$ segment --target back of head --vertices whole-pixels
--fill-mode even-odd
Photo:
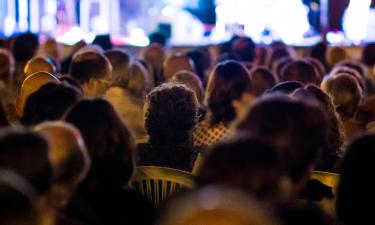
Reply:
[[[314,66],[310,63],[304,60],[295,60],[284,67],[281,72],[281,80],[284,81],[299,81],[305,84],[309,84],[310,83],[314,84],[319,85],[319,76],[318,72]]]
[[[145,127],[149,137],[149,143],[157,145],[174,145],[185,144],[191,136],[192,131],[196,123],[198,108],[197,100],[193,92],[183,85],[174,83],[167,83],[153,89],[147,96],[146,102],[145,119]]]
[[[30,95],[27,99],[25,105],[21,122],[24,125],[35,125],[44,121],[53,120],[59,120],[71,106],[80,100],[82,96],[77,90],[69,86],[61,84],[53,83],[47,83],[35,92]]]
[[[92,163],[87,179],[89,182],[93,180],[101,184],[116,185],[122,185],[128,182],[133,170],[133,139],[131,133],[119,117],[110,103],[103,99],[98,98],[96,99],[87,99],[79,102],[69,110],[65,117],[65,121],[69,122],[79,129],[85,141]]]
[[[304,84],[298,81],[284,81],[286,82],[282,82],[276,85],[266,92],[269,93],[277,93],[286,94],[290,94],[295,91],[295,90],[299,88],[303,88],[304,86]]]
[[[97,35],[93,41],[93,44],[96,45],[100,46],[103,50],[107,50],[111,49],[113,45],[112,44],[110,37],[110,35],[109,34],[106,34],[102,35]]]
[[[38,72],[36,73],[31,75],[24,80],[21,87],[19,97],[18,95],[16,106],[16,110],[18,115],[21,116],[23,115],[24,106],[28,97],[33,93],[39,89],[39,88],[48,83],[60,83],[60,82],[56,77],[49,73],[45,72]]]
[[[348,75],[354,78],[358,83],[362,91],[365,91],[365,86],[364,77],[355,69],[350,66],[346,66],[344,65],[340,66],[339,64],[330,71],[329,75],[331,76],[335,76],[339,75],[344,74]]]
[[[12,55],[8,50],[0,48],[0,81],[2,81],[7,85],[9,85],[12,79],[11,80],[15,68],[14,59]]]
[[[233,54],[237,56],[241,61],[252,62],[254,61],[255,52],[255,48],[256,46],[252,39],[249,37],[240,37],[233,42],[232,46],[232,50]]]
[[[196,73],[199,78],[202,82],[205,82],[206,80],[205,72],[210,66],[210,57],[208,52],[203,47],[202,49],[198,48],[196,49],[194,49],[187,52],[186,55],[193,61]]]
[[[333,46],[335,47],[330,47],[327,52],[326,55],[327,62],[330,67],[332,67],[336,64],[342,61],[349,59],[349,57],[346,51],[343,47],[337,46]]]
[[[105,56],[107,57],[110,62],[112,66],[112,85],[117,86],[119,86],[123,88],[126,88],[128,84],[129,76],[128,72],[129,68],[130,60],[131,59],[130,55],[123,50],[119,49],[114,49],[112,50],[108,50],[105,52]]]
[[[159,32],[155,32],[149,35],[150,44],[155,44],[153,43],[159,44],[164,47],[165,45],[166,47],[166,41],[167,41],[166,37],[161,33]]]
[[[200,104],[203,104],[204,96],[204,90],[203,85],[200,79],[195,73],[188,71],[180,71],[173,75],[173,76],[171,79],[171,81],[183,84],[192,90],[196,95],[197,99]]]
[[[52,176],[51,166],[48,157],[48,145],[47,140],[40,135],[27,129],[15,128],[9,128],[3,130],[0,134],[0,167],[14,171],[23,177],[34,186],[35,189],[38,194],[44,194],[48,192],[50,188]]]
[[[248,132],[255,137],[273,144],[282,151],[282,155],[285,156],[287,171],[293,182],[297,183],[301,181],[309,170],[315,163],[318,158],[321,149],[327,145],[327,118],[325,113],[319,108],[291,98],[284,95],[276,96],[268,96],[255,103],[248,111],[244,118],[237,123],[237,130]]]
[[[265,205],[251,198],[246,194],[240,191],[231,189],[226,189],[222,187],[215,187],[209,186],[199,190],[186,194],[179,198],[174,199],[159,219],[158,225],[198,225],[202,224],[209,225],[275,225],[278,223],[275,217]]]
[[[277,84],[278,80],[276,75],[270,70],[266,67],[257,67],[250,71],[251,80],[253,85],[254,93],[257,97],[261,95],[267,90],[271,88],[275,85]]]
[[[166,55],[165,49],[161,45],[157,44],[153,44],[144,49],[143,56],[144,60],[151,64],[154,69],[160,69],[162,66],[165,59],[165,55]]]
[[[333,99],[333,103],[337,112],[341,117],[343,119],[348,119],[353,117],[356,111],[362,97],[362,92],[359,86],[357,81],[352,77],[348,75],[342,74],[343,75],[338,75],[334,77],[330,76],[322,82],[322,89],[326,91]]]
[[[31,59],[35,55],[39,45],[39,40],[37,35],[30,33],[24,33],[16,37],[12,45],[12,49],[13,55],[16,61],[19,62],[26,62]]]
[[[24,78],[26,78],[31,75],[38,72],[46,72],[50,73],[54,75],[56,74],[56,68],[51,58],[47,57],[34,57],[27,62],[24,68]]]
[[[214,125],[222,122],[225,124],[230,123],[236,116],[236,112],[232,104],[232,101],[240,99],[244,93],[252,93],[253,89],[249,73],[247,69],[241,64],[235,61],[229,60],[218,64],[211,74],[207,85],[206,94],[206,103],[208,107],[210,115],[211,124]]]
[[[130,64],[129,69],[129,77],[128,84],[126,89],[133,95],[138,98],[143,99],[144,99],[147,91],[148,83],[148,77],[146,68],[140,63],[138,62],[134,62]]]
[[[273,47],[270,49],[272,50],[270,55],[268,59],[268,66],[271,67],[273,66],[274,62],[275,62],[279,59],[286,57],[292,58],[293,60],[294,56],[292,49],[284,44],[280,44]]]
[[[24,179],[13,172],[6,170],[0,170],[0,224],[13,225],[37,225],[41,224],[40,218],[35,206],[33,190],[31,186]]]
[[[375,65],[375,44],[374,42],[372,43],[368,43],[364,48],[362,54],[362,62],[367,66],[371,68],[372,67]]]
[[[90,50],[81,50],[74,55],[70,68],[70,76],[74,78],[78,82],[81,84],[87,83],[91,79],[105,79],[110,80],[111,72],[111,65],[108,59],[102,54],[96,51]]]
[[[166,60],[163,65],[163,77],[165,81],[169,80],[175,73],[180,71],[183,70],[187,70],[193,72],[195,72],[193,61],[187,56],[185,55],[177,54],[172,56],[167,59]]]
[[[341,164],[340,180],[338,188],[336,207],[340,223],[345,225],[366,224],[371,224],[374,222],[373,213],[373,201],[375,197],[373,190],[375,189],[374,182],[368,182],[373,175],[374,165],[373,160],[375,156],[375,135],[366,135],[353,141],[349,146]]]
[[[218,144],[211,150],[204,160],[199,172],[197,180],[199,186],[206,185],[220,185],[231,186],[242,189],[257,198],[275,203],[281,201],[286,191],[284,184],[285,179],[284,174],[285,170],[283,165],[281,156],[279,151],[270,144],[259,140],[246,137],[243,135]]]

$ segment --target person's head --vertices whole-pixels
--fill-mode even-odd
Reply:
[[[158,219],[156,225],[199,225],[203,224],[208,225],[271,225],[279,224],[275,216],[271,211],[271,209],[261,202],[257,201],[250,196],[236,189],[230,189],[222,187],[208,186],[185,194],[174,198],[161,214]]]
[[[108,50],[112,48],[113,46],[111,41],[110,36],[109,34],[104,34],[102,35],[97,35],[93,41],[92,45],[97,45],[101,47],[104,50]]]
[[[162,66],[165,59],[166,55],[165,49],[161,45],[157,44],[153,44],[147,47],[146,47],[143,53],[143,59],[147,62],[156,70],[160,70]]]
[[[112,67],[109,61],[105,55],[97,51],[91,50],[79,50],[74,56],[70,68],[70,76],[76,80],[80,84],[84,94],[84,96],[91,97],[101,96],[104,95],[109,86],[111,79],[111,73]]]
[[[132,62],[129,66],[129,77],[128,84],[126,89],[134,96],[140,99],[144,99],[148,90],[148,77],[146,68],[140,63],[138,62]]]
[[[37,56],[39,57],[34,57],[27,62],[24,68],[24,79],[33,74],[39,72],[46,72],[56,75],[56,68],[51,58],[47,57],[43,57]]]
[[[310,176],[321,150],[327,145],[327,125],[328,123],[326,115],[320,108],[289,97],[285,95],[268,96],[258,100],[247,112],[244,118],[236,124],[237,131],[243,131],[247,132],[254,137],[264,141],[275,145],[281,151],[284,158],[287,171],[294,185],[296,194],[303,188]]]
[[[52,171],[48,155],[49,146],[47,140],[37,133],[30,130],[18,127],[16,128],[9,128],[5,129],[0,132],[0,167],[6,169],[13,170],[24,178],[33,185],[38,195],[47,194],[50,190],[52,179]]]
[[[210,185],[224,185],[242,189],[258,199],[275,203],[279,203],[284,200],[287,194],[289,186],[287,185],[289,180],[285,174],[285,170],[280,153],[277,149],[270,144],[253,138],[248,137],[242,134],[218,144],[211,149],[204,160],[197,177],[197,182],[199,186]]]
[[[258,66],[266,66],[267,64],[267,59],[270,53],[270,50],[268,46],[264,45],[257,45],[255,49],[255,51],[254,64]]]
[[[363,49],[362,56],[362,62],[367,66],[371,68],[372,67],[375,65],[375,44],[373,41],[372,43],[368,43]]]
[[[335,46],[328,48],[328,49],[326,53],[326,57],[328,65],[332,68],[334,65],[342,61],[349,59],[349,55],[348,54],[344,48],[339,46]]]
[[[350,67],[344,66],[336,66],[330,71],[329,76],[333,76],[333,77],[344,74],[348,75],[354,78],[358,83],[362,91],[365,91],[365,84],[364,79],[361,75],[357,70]]]
[[[355,117],[356,120],[359,124],[361,126],[364,128],[370,123],[374,121],[375,121],[375,95],[371,95],[369,96],[363,97],[363,98],[358,107]]]
[[[1,48],[0,49],[0,81],[4,82],[5,85],[10,85],[15,68],[15,64],[14,59],[12,55],[8,50]]]
[[[187,70],[195,73],[194,64],[193,62],[188,56],[180,54],[175,54],[165,60],[163,66],[163,75],[164,81],[168,81],[175,73],[180,71],[183,70]]]
[[[116,186],[123,185],[127,183],[133,171],[134,162],[133,161],[133,138],[129,130],[119,117],[110,103],[103,99],[98,98],[96,99],[86,99],[79,102],[69,110],[65,117],[65,121],[69,122],[79,129],[85,141],[91,160],[91,165],[90,170],[86,179],[86,184],[96,183],[102,185]]]
[[[253,91],[252,84],[248,70],[241,64],[235,61],[228,60],[218,64],[210,75],[206,91],[206,103],[209,111],[210,123],[214,125],[221,123],[228,124],[234,120],[236,116],[242,112],[243,108],[249,105],[253,98],[252,90]]]
[[[255,61],[254,60],[255,52],[255,48],[256,46],[252,39],[249,37],[240,37],[233,42],[232,47],[232,53],[238,57],[240,61],[251,62]]]
[[[327,92],[332,98],[335,109],[342,119],[348,119],[353,117],[357,109],[362,97],[362,91],[356,80],[352,77],[348,75],[344,74],[340,74],[336,76],[329,76],[323,81],[321,86],[323,90]]]
[[[269,65],[270,69],[277,60],[285,57],[294,58],[294,53],[292,49],[284,44],[280,44],[282,45],[277,45],[271,48],[271,52],[268,59],[268,67]]]
[[[39,88],[48,83],[60,83],[60,82],[56,77],[49,73],[45,72],[38,72],[36,73],[31,75],[24,80],[21,87],[19,96],[17,97],[16,104],[16,111],[19,117],[23,116],[24,107],[27,99],[30,95],[39,89]]]
[[[314,85],[309,84],[303,88],[300,88],[294,91],[291,95],[293,97],[305,101],[309,101],[308,96],[303,92],[307,92],[314,99],[310,99],[316,102],[326,113],[329,121],[328,125],[327,136],[329,140],[327,144],[327,148],[323,149],[320,157],[316,165],[315,169],[318,170],[334,172],[337,165],[338,155],[341,155],[342,151],[343,143],[343,128],[341,122],[338,115],[335,110],[332,100],[329,95],[322,90],[318,87]]]
[[[253,85],[254,93],[257,97],[261,95],[267,90],[271,88],[275,85],[277,84],[278,80],[276,75],[270,70],[266,67],[260,66],[261,67],[257,67],[250,71],[251,80]]]
[[[53,83],[47,83],[35,92],[30,95],[27,99],[25,105],[22,118],[21,119],[21,123],[28,126],[35,125],[44,121],[57,120],[61,119],[67,110],[74,104],[80,100],[83,96],[75,89],[69,86],[61,84]]]
[[[293,60],[291,57],[288,56],[278,59],[275,61],[274,62],[270,68],[272,68],[272,70],[277,76],[279,80],[281,80],[281,76],[283,68],[290,63],[294,61]]]
[[[35,202],[35,198],[33,188],[26,180],[15,173],[9,170],[0,169],[0,174],[0,224],[9,225],[38,225],[42,224],[40,219],[41,213],[37,209]]]
[[[328,46],[327,44],[323,42],[319,42],[311,48],[310,53],[310,57],[314,58],[320,61],[325,67],[327,66],[326,55],[327,50]]]
[[[295,90],[299,88],[303,88],[304,86],[304,84],[298,81],[286,81],[278,84],[273,87],[266,92],[268,94],[275,93],[286,94],[290,94],[295,91]]]
[[[341,164],[340,179],[337,192],[336,210],[340,224],[346,225],[367,224],[371,224],[374,222],[373,213],[373,201],[375,197],[374,193],[375,183],[369,181],[373,175],[374,165],[373,160],[375,156],[375,135],[366,135],[355,140],[350,144],[342,160]]]
[[[105,52],[105,56],[107,57],[110,62],[112,66],[112,85],[114,86],[118,86],[124,88],[126,88],[128,84],[129,76],[128,72],[131,59],[130,55],[128,53],[121,49],[111,49],[113,50],[108,50]]]
[[[189,144],[192,140],[192,132],[197,120],[198,109],[198,105],[196,97],[193,92],[184,85],[173,83],[166,83],[154,88],[147,96],[145,106],[145,128],[149,137],[149,143],[156,145],[168,145]]]
[[[310,63],[304,60],[295,60],[284,67],[281,72],[281,77],[280,77],[282,81],[299,81],[305,84],[310,84],[308,83],[319,85],[320,81],[318,72],[314,66]]]
[[[12,52],[14,57],[17,62],[26,62],[36,55],[36,53],[39,46],[39,40],[37,35],[36,34],[28,33],[23,33],[15,38],[12,44]]]
[[[52,168],[53,169],[52,196],[55,207],[61,208],[65,207],[67,202],[80,182],[85,178],[90,166],[90,159],[83,139],[78,129],[67,123],[60,121],[53,122],[46,122],[35,127],[35,130],[43,135],[47,138],[50,145],[49,151],[48,153]]]
[[[53,38],[48,38],[43,44],[43,51],[45,55],[52,58],[57,61],[60,60],[61,51],[61,47],[57,41]]]
[[[317,59],[310,57],[306,57],[308,58],[304,58],[304,60],[314,66],[318,73],[319,83],[323,80],[324,76],[327,74],[327,70],[326,69],[322,63],[322,62]]]
[[[200,79],[203,82],[207,81],[206,80],[206,74],[205,76],[206,71],[210,66],[210,61],[209,54],[203,49],[201,49],[197,48],[199,49],[194,49],[187,52],[186,55],[193,61],[196,73],[196,74]]]
[[[183,84],[192,90],[195,94],[200,105],[202,105],[204,100],[204,90],[202,82],[198,76],[194,73],[189,71],[180,71],[173,75],[173,76],[170,81],[171,81]]]

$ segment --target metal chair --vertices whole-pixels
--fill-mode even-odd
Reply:
[[[162,200],[163,200],[175,191],[181,188],[189,188],[193,187],[194,183],[194,176],[190,173],[183,171],[175,169],[165,167],[145,166],[141,166],[136,168],[134,173],[130,181],[130,186],[146,197],[150,200],[156,205],[159,205]]]

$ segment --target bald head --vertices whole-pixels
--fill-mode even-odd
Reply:
[[[53,62],[50,58],[46,57],[34,57],[28,61],[24,68],[24,78],[26,78],[31,75],[38,72],[47,72],[52,74],[56,74],[56,68]]]
[[[90,160],[82,137],[78,129],[67,123],[60,121],[56,121],[52,122],[46,122],[39,125],[34,129],[47,137],[50,145],[49,152],[49,157],[54,173],[54,184],[63,185],[70,187],[75,187],[86,175],[90,165]]]
[[[36,91],[45,84],[50,83],[60,83],[60,81],[53,75],[47,72],[37,72],[27,77],[23,82],[21,88],[20,93],[17,99],[16,105],[16,109],[17,113],[20,117],[23,115],[23,111],[25,103],[27,99],[30,95]]]
[[[173,55],[166,60],[163,65],[163,76],[165,81],[169,80],[176,72],[178,72],[182,70],[186,70],[188,71],[195,72],[194,65],[192,61],[188,56],[184,55]]]

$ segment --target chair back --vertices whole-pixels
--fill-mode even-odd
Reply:
[[[136,168],[130,181],[130,186],[137,191],[153,202],[155,205],[159,205],[162,200],[163,200],[175,191],[181,188],[192,188],[194,184],[194,176],[190,173],[180,170],[165,167],[147,166],[141,166]]]
[[[336,194],[337,188],[339,181],[340,175],[335,173],[326,172],[322,171],[313,171],[312,176],[312,178],[318,180],[322,183],[332,188],[333,193]]]

